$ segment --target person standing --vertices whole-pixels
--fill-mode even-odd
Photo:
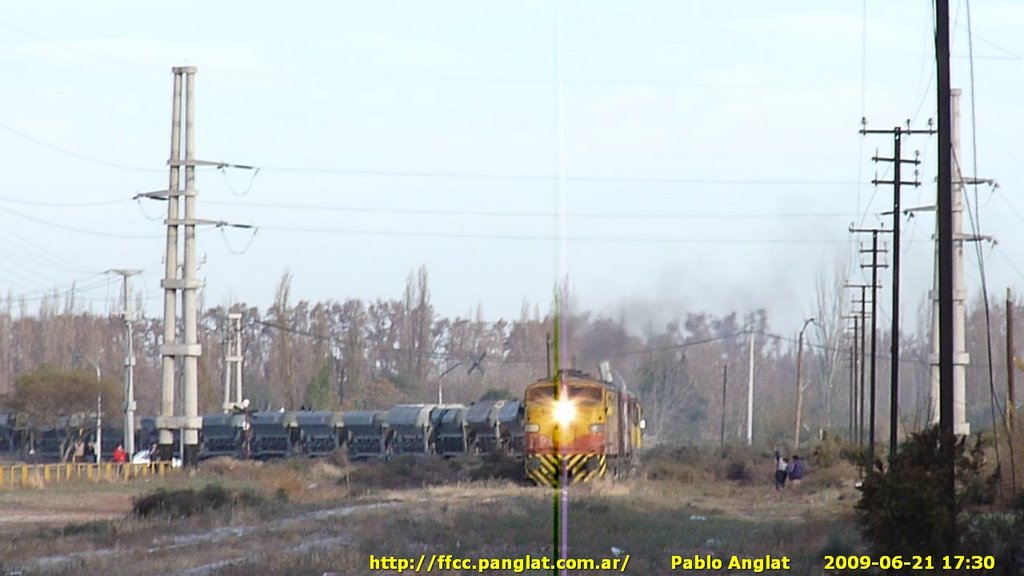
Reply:
[[[72,463],[81,463],[85,461],[86,446],[84,440],[79,436],[76,440],[74,444],[73,452],[73,456]]]
[[[804,462],[798,455],[794,454],[790,463],[789,466],[788,474],[791,484],[798,485],[801,483],[804,473]]]
[[[775,452],[776,463],[775,474],[775,486],[776,490],[784,488],[789,470],[789,464],[785,458],[781,456],[781,455],[777,449]]]
[[[113,463],[118,464],[123,464],[127,462],[127,454],[124,449],[122,444],[118,444],[113,453],[112,458]]]

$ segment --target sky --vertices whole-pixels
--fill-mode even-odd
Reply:
[[[99,314],[108,311],[121,282],[109,269],[143,268],[135,283],[150,316],[160,315],[166,204],[134,196],[167,187],[173,65],[196,65],[196,155],[204,160],[256,166],[259,170],[201,168],[197,172],[199,218],[254,225],[256,230],[203,228],[198,243],[206,306],[243,302],[266,308],[285,269],[291,272],[293,301],[399,298],[409,272],[425,265],[438,314],[515,319],[526,302],[546,312],[558,279],[569,277],[574,305],[654,329],[688,312],[728,313],[767,308],[774,330],[795,332],[814,311],[815,280],[845,266],[853,283],[865,281],[850,225],[891,227],[892,189],[870,184],[892,174],[871,155],[891,156],[891,137],[859,135],[863,117],[871,128],[926,127],[936,108],[931,3],[884,0],[834,2],[530,0],[486,3],[469,1],[269,2],[153,0],[40,1],[5,4],[0,14],[0,151],[5,169],[0,194],[0,289],[26,299],[31,311],[42,294],[75,286],[79,300]],[[953,86],[962,88],[963,172],[997,180],[1000,188],[978,187],[980,231],[998,242],[982,246],[986,277],[993,296],[1024,285],[1024,173],[1014,151],[1024,120],[1024,3],[978,0],[953,3]],[[919,305],[932,283],[934,215],[921,211],[905,221],[902,247],[903,325],[913,331]],[[920,151],[920,188],[904,187],[903,207],[933,205],[937,138],[916,134],[903,142],[908,155]],[[966,277],[971,296],[978,294],[980,271],[974,245],[967,246]],[[887,292],[880,299],[882,319],[891,313]]]

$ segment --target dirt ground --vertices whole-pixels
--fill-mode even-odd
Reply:
[[[0,491],[0,574],[222,575],[249,574],[381,574],[395,571],[368,570],[368,556],[455,553],[478,557],[547,553],[551,549],[553,491],[506,480],[456,481],[433,485],[421,476],[407,477],[405,468],[332,466],[320,462],[298,470],[294,464],[264,466],[257,463],[216,462],[198,475],[113,484],[89,483]],[[847,529],[857,493],[852,485],[816,486],[811,483],[776,493],[768,483],[734,482],[669,482],[637,478],[616,482],[607,481],[570,489],[564,508],[575,529],[571,532],[575,554],[605,556],[612,545],[634,551],[631,574],[665,574],[669,555],[735,552],[758,554],[783,552],[812,558],[837,535],[845,546],[857,545]],[[265,504],[180,519],[135,519],[131,514],[133,497],[160,488],[200,487],[212,483],[253,489],[266,496]],[[395,477],[406,477],[406,484],[377,490],[382,474],[395,484]]]
[[[132,492],[121,489],[98,490],[91,486],[51,487],[41,489],[0,490],[0,534],[34,528],[123,518],[131,510]]]

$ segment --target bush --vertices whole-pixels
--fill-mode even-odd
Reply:
[[[956,543],[951,542],[954,523],[945,504],[943,488],[946,470],[937,426],[915,435],[902,448],[888,472],[881,466],[867,477],[862,487],[862,497],[857,505],[858,521],[864,534],[876,553],[887,555],[929,555],[938,556],[954,553]],[[980,506],[991,502],[994,495],[995,477],[982,477],[983,447],[979,438],[971,452],[966,451],[964,439],[957,442],[955,463],[958,482],[957,509],[966,518],[972,515]]]
[[[152,516],[172,518],[186,518],[212,510],[242,506],[253,507],[263,502],[262,498],[250,489],[229,490],[218,484],[210,484],[200,490],[190,489],[170,490],[162,489],[137,497],[133,501],[133,514],[137,517],[144,518]]]
[[[1019,512],[992,512],[975,516],[969,519],[963,529],[963,551],[972,554],[995,556],[998,574],[1017,575],[1024,566],[1024,518]]]
[[[748,482],[752,479],[752,474],[746,462],[738,460],[730,461],[726,468],[726,478],[733,481]]]

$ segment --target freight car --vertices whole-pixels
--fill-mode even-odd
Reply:
[[[392,454],[431,454],[434,450],[433,424],[431,420],[431,413],[439,406],[432,404],[410,404],[395,406],[388,411],[387,422],[393,433],[393,437],[390,445]]]
[[[13,453],[21,449],[27,438],[27,414],[23,413],[0,413],[0,452],[7,453]]]
[[[202,434],[201,445],[198,457],[200,460],[210,458],[222,456],[238,458],[243,457],[243,432],[245,421],[245,414],[230,414],[215,413],[202,415]]]
[[[343,446],[346,434],[342,414],[337,412],[323,411],[303,411],[295,414],[295,421],[298,438],[294,440],[295,453],[312,457],[325,456],[337,450]]]
[[[260,460],[282,457],[292,456],[292,442],[291,429],[296,427],[295,416],[294,412],[261,411],[252,413],[250,418],[251,428],[251,442],[249,448],[250,458]]]
[[[498,417],[502,407],[507,403],[506,399],[496,401],[482,401],[474,403],[469,407],[466,417],[466,424],[469,429],[469,440],[472,451],[476,453],[485,453],[497,450],[501,444],[501,430]]]
[[[462,405],[446,405],[436,407],[431,416],[431,420],[435,439],[434,444],[436,453],[441,456],[446,457],[458,456],[466,453],[469,445],[468,430],[466,420],[468,409]]]
[[[609,381],[599,380],[577,370],[561,370],[552,378],[540,380],[528,386],[525,395],[525,467],[527,476],[537,484],[555,487],[568,483],[585,481],[605,475],[609,466],[617,473],[634,464],[641,445],[641,436],[644,425],[640,405],[635,398]]]
[[[355,411],[343,413],[342,417],[343,425],[347,434],[347,443],[349,458],[353,460],[372,458],[382,459],[387,457],[391,438],[391,431],[387,419],[388,411]]]
[[[525,437],[524,420],[524,404],[518,400],[511,400],[504,404],[498,414],[498,430],[501,448],[511,454],[523,454]]]

